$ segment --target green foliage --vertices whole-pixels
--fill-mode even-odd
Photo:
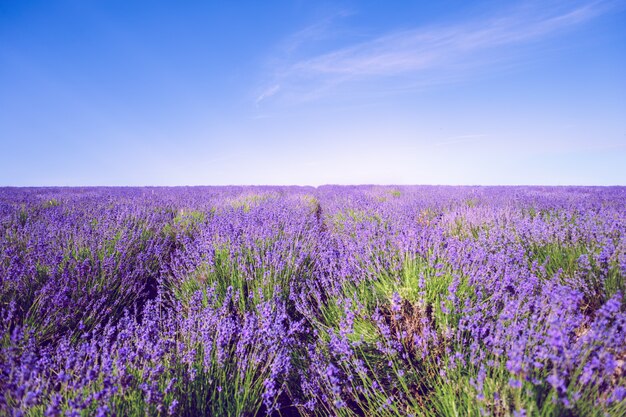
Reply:
[[[346,416],[368,415],[393,416],[413,415],[418,416],[465,415],[463,410],[470,410],[467,406],[456,414],[444,414],[451,412],[450,407],[460,407],[458,397],[463,398],[458,385],[448,388],[449,379],[439,372],[447,366],[435,357],[442,355],[444,361],[448,360],[444,353],[444,346],[430,352],[430,356],[422,357],[415,349],[415,338],[428,326],[440,335],[442,341],[458,325],[461,315],[459,307],[467,297],[473,297],[473,291],[466,279],[458,275],[446,264],[440,260],[417,257],[407,257],[402,264],[402,269],[398,272],[387,271],[359,284],[343,283],[340,294],[329,298],[321,305],[319,315],[311,322],[321,336],[319,340],[326,344],[333,338],[345,336],[354,348],[354,356],[348,359],[337,358],[337,367],[359,377],[351,381],[354,406],[334,409],[330,413]],[[385,345],[395,340],[411,356],[400,357]],[[389,395],[397,396],[399,391],[404,401],[388,403]],[[326,348],[322,343],[318,348],[323,352]],[[353,314],[353,318],[348,320],[348,314]],[[351,327],[346,329],[347,319]],[[448,346],[453,350],[459,346]],[[467,384],[467,378],[460,383]]]
[[[24,206],[22,206],[18,212],[18,216],[17,220],[19,225],[23,227],[25,226],[29,216],[28,212]]]
[[[60,205],[62,203],[58,200],[53,198],[44,202],[42,206],[44,209],[47,208],[56,207]]]
[[[243,210],[244,213],[249,213],[252,208],[257,206],[261,203],[271,198],[271,194],[248,194],[246,195],[242,195],[234,199],[230,203],[230,207]]]
[[[241,248],[236,251],[227,245],[216,245],[213,254],[213,259],[200,265],[183,279],[179,281],[173,281],[168,284],[175,299],[186,304],[197,291],[202,291],[206,293],[209,288],[217,293],[221,300],[230,291],[240,294],[238,302],[239,311],[253,311],[260,302],[278,297],[284,300],[288,298],[291,283],[296,277],[302,278],[311,273],[311,260],[305,257],[304,261],[298,260],[298,254],[294,252],[285,261],[280,268],[263,261],[263,253],[270,250],[273,243],[278,237],[265,241],[258,241],[253,247]]]
[[[207,219],[206,212],[198,211],[179,210],[172,220],[172,221],[165,224],[161,232],[163,236],[168,236],[175,238],[178,236],[186,235],[191,237],[194,233],[198,231],[201,225],[205,223]]]
[[[586,245],[582,243],[568,246],[559,242],[552,242],[544,244],[533,244],[530,248],[532,259],[545,268],[546,277],[552,277],[558,272],[567,277],[573,277],[579,268],[578,262],[581,256],[590,252]]]
[[[558,242],[551,242],[543,244],[531,244],[528,250],[530,261],[542,266],[543,278],[550,279],[558,273],[562,283],[581,289],[585,294],[588,309],[593,311],[619,291],[623,293],[626,289],[625,279],[620,270],[617,260],[610,260],[606,265],[599,265],[595,260],[595,254],[599,250],[582,242],[569,245]],[[586,259],[587,266],[581,260]]]

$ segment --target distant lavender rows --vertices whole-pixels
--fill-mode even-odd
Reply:
[[[142,415],[223,416],[285,415],[322,416],[626,416],[626,188],[546,187],[325,186],[319,187],[66,188],[0,188],[0,415],[17,416]]]

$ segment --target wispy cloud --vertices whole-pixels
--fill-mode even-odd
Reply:
[[[428,73],[439,72],[436,82],[446,79],[457,80],[461,72],[486,66],[492,58],[486,58],[486,52],[500,48],[538,41],[546,37],[579,25],[615,8],[615,1],[596,1],[584,3],[567,2],[549,7],[521,7],[495,17],[478,19],[446,26],[424,27],[389,33],[349,46],[292,61],[282,62],[273,69],[271,85],[280,85],[282,95],[298,98],[305,101],[317,98],[335,90],[338,85],[353,81],[376,80],[384,78],[403,77],[404,82],[408,76],[418,78]],[[320,31],[329,25],[325,24],[297,33],[293,46],[303,42],[309,30],[317,37],[321,36]],[[257,102],[277,95],[278,89],[269,88],[272,94],[262,94]]]
[[[276,94],[280,90],[280,86],[278,83],[267,88],[260,93],[256,99],[255,102],[257,105],[262,101]]]
[[[338,20],[351,16],[353,14],[350,10],[341,9],[306,27],[290,35],[280,44],[278,49],[288,54],[293,53],[300,49],[305,45],[330,39],[339,35],[343,32],[335,25]]]

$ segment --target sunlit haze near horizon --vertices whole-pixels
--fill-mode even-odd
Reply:
[[[199,185],[257,184],[276,185],[366,184],[553,185],[626,185],[626,2],[622,1],[330,2],[277,1],[273,2],[21,1],[0,4],[0,186]]]

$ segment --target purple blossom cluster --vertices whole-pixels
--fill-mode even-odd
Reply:
[[[253,416],[260,415],[343,416],[571,416],[626,416],[626,188],[546,187],[325,186],[319,187],[64,188],[0,189],[0,416]]]

